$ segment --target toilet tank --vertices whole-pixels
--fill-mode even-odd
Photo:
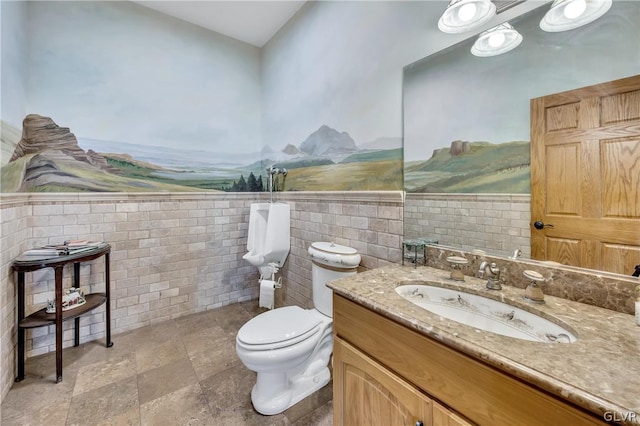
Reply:
[[[361,258],[356,249],[329,242],[315,242],[309,247],[308,252],[312,260],[312,279],[313,301],[315,309],[327,316],[332,317],[332,290],[326,286],[328,282],[355,274]]]

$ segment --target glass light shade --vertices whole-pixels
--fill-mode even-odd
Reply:
[[[563,14],[566,18],[571,20],[577,18],[583,14],[586,10],[586,0],[573,0],[564,7]]]
[[[605,14],[610,8],[612,4],[612,0],[554,0],[549,11],[545,15],[540,23],[540,28],[545,31],[550,32],[559,32],[573,29],[587,24],[595,20]]]
[[[438,23],[438,27],[442,32],[449,33],[459,33],[471,30],[489,21],[496,13],[496,6],[491,0],[451,0],[443,14],[440,18]]]
[[[522,35],[515,30],[509,23],[504,23],[499,25],[481,33],[471,49],[472,54],[479,57],[487,57],[499,55],[507,52],[518,46],[522,41]]]

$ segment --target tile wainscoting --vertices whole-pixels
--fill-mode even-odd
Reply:
[[[426,237],[437,240],[441,244],[466,250],[481,249],[494,254],[511,257],[516,249],[521,249],[523,258],[530,258],[530,194],[424,194],[408,193],[405,198],[404,211],[404,221],[405,237],[410,238]]]
[[[258,294],[258,272],[241,258],[246,250],[249,208],[253,202],[270,200],[267,193],[208,193],[2,194],[0,211],[2,223],[1,280],[2,289],[0,335],[0,394],[3,400],[15,378],[16,314],[15,274],[11,272],[11,263],[18,254],[27,248],[72,239],[102,240],[111,244],[112,331],[115,343],[119,333],[187,315],[257,298]],[[363,257],[361,265],[366,269],[400,261],[402,231],[402,191],[388,192],[283,192],[274,194],[274,200],[292,204],[291,253],[281,273],[285,285],[276,294],[276,306],[295,304],[311,308],[311,264],[307,254],[308,245],[315,241],[332,241],[357,248]],[[47,300],[53,298],[54,283],[53,270],[42,270],[27,274],[26,310],[28,314],[44,307]],[[51,326],[27,331],[27,358],[55,350],[55,329]],[[86,293],[104,289],[104,262],[97,260],[81,266],[81,286]],[[104,338],[104,307],[81,317],[81,342]],[[72,322],[65,322],[63,339],[65,348],[73,344]],[[65,286],[71,286],[71,270],[65,270]]]

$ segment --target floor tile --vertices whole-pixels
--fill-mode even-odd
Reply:
[[[0,424],[4,426],[43,425],[65,425],[73,390],[74,381],[57,383],[53,381],[44,380],[41,376],[27,376],[23,381],[14,385],[3,401],[0,417]]]
[[[291,423],[292,426],[333,426],[333,408],[332,401],[330,401],[304,416],[296,421]]]
[[[193,385],[198,381],[191,363],[188,358],[168,364],[162,366],[158,368],[146,371],[138,375],[138,393],[139,403],[142,404],[170,393],[187,386]]]
[[[247,369],[242,365],[237,365],[213,376],[201,381],[202,389],[209,402],[213,414],[217,415],[225,411],[232,411],[239,407],[248,407],[250,403],[250,393],[255,381],[255,373]]]
[[[158,343],[154,346],[146,345],[140,349],[136,350],[135,355],[138,374],[148,370],[160,367],[173,362],[184,359],[188,357],[185,347],[181,340],[177,339]]]
[[[72,397],[66,424],[70,426],[77,425],[93,425],[120,416],[124,413],[136,408],[138,404],[137,381],[137,376],[132,377],[91,390]]]
[[[167,425],[191,425],[189,426],[202,425],[209,426],[217,424],[212,415],[207,400],[202,392],[199,384],[193,384],[193,385],[185,387],[143,404],[140,406],[141,420],[141,424],[158,426]]]
[[[184,332],[186,333],[181,337],[188,355],[191,355],[195,353],[214,349],[223,344],[227,344],[235,339],[234,334],[228,332],[217,325],[210,326],[208,328],[195,331]]]
[[[248,426],[287,426],[290,424],[284,414],[280,414],[272,416],[265,416],[258,413],[251,407],[236,407],[236,409],[224,411],[218,414],[215,418],[215,426],[235,426],[239,425]]]
[[[133,377],[137,374],[135,354],[131,353],[117,358],[111,358],[84,366],[78,371],[73,394],[76,395],[113,383],[118,382],[127,378]]]
[[[240,362],[235,351],[235,338],[239,328],[250,319],[267,310],[258,307],[257,301],[250,301],[175,319],[112,336],[113,346],[107,349],[102,339],[63,349],[63,382],[56,383],[55,352],[27,359],[25,366],[25,380],[14,384],[0,407],[0,425],[5,426],[62,426],[66,425],[133,426],[232,425],[281,426],[332,425],[332,393],[330,384],[282,413],[274,416],[264,416],[254,411],[249,394],[256,380],[256,373],[249,370]]]
[[[235,345],[227,344],[213,350],[196,353],[191,356],[191,362],[198,379],[202,381],[223,371],[241,365],[241,363],[235,352]]]
[[[332,399],[332,380],[327,385],[307,397],[285,411],[284,413],[288,420],[293,423],[322,406],[323,406]]]

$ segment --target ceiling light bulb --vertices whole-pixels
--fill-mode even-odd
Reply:
[[[571,30],[590,23],[604,15],[610,8],[612,4],[612,0],[554,0],[549,10],[545,15],[540,22],[540,28],[545,31],[552,32],[557,32]]]
[[[450,0],[449,4],[438,21],[438,28],[443,32],[452,34],[465,32],[481,26],[490,20],[496,13],[496,5],[490,0]]]
[[[483,57],[488,57],[502,54],[511,51],[521,43],[523,38],[508,22],[506,22],[481,33],[471,49],[471,53],[476,56]]]
[[[475,15],[477,10],[477,7],[475,3],[466,3],[459,8],[458,13],[458,17],[461,21],[466,22],[470,21]]]
[[[574,19],[582,15],[585,11],[587,6],[586,4],[586,0],[573,0],[564,8],[563,12],[564,16],[568,19]]]
[[[505,36],[503,33],[499,32],[499,33],[492,34],[488,39],[488,45],[494,48],[501,46],[505,41]]]

